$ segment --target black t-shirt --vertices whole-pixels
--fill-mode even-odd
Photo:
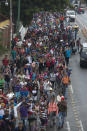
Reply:
[[[23,61],[23,66],[29,62],[27,61],[29,60],[25,59]]]
[[[20,130],[18,126],[15,130],[16,131],[26,131],[24,127],[21,129]]]
[[[7,122],[9,121],[9,114],[5,114],[3,117],[4,121]]]
[[[59,112],[67,112],[67,105],[65,101],[58,103]]]
[[[20,68],[21,66],[21,62],[19,58],[17,61],[16,59],[16,64],[17,68]]]
[[[4,121],[0,123],[0,131],[9,131],[8,127],[7,127],[5,122]]]

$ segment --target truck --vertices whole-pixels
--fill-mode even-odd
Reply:
[[[74,10],[67,10],[66,13],[66,17],[69,17],[70,21],[71,22],[75,22],[76,14]]]

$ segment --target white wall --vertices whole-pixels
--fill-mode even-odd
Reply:
[[[23,25],[22,25],[19,31],[21,36],[21,40],[23,41],[25,35],[28,29],[28,28],[23,27]]]

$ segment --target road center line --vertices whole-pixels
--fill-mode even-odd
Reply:
[[[79,122],[80,123],[81,131],[84,131],[81,119]]]
[[[66,122],[67,126],[67,130],[70,131],[70,126],[69,121]]]
[[[81,19],[79,17],[76,18],[76,19],[79,24],[83,27],[86,26],[80,21]],[[79,21],[78,19],[80,19]]]
[[[73,85],[70,85],[70,89],[72,94],[74,93],[72,86]]]

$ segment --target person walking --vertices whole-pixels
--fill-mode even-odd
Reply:
[[[59,129],[63,128],[64,123],[64,119],[67,114],[67,104],[64,98],[64,96],[62,96],[61,99],[60,103],[59,101],[58,104],[59,112],[58,117],[57,128]]]
[[[55,124],[55,116],[58,115],[58,107],[56,101],[55,103],[55,99],[56,98],[52,97],[50,103],[49,101],[48,110],[48,114],[50,117],[50,127],[54,126],[52,125]]]
[[[19,120],[18,127],[15,128],[14,131],[26,131],[26,129],[23,125],[23,123],[24,122],[20,121]]]
[[[67,67],[69,63],[69,59],[71,55],[71,51],[69,47],[67,46],[65,50],[65,59]]]
[[[81,42],[81,38],[80,38],[76,41],[76,45],[78,49],[78,53],[80,50]]]
[[[61,82],[62,82],[62,91],[63,97],[64,95],[67,100],[66,88],[68,87],[68,86],[70,82],[70,78],[67,73],[64,73],[64,75]]]

